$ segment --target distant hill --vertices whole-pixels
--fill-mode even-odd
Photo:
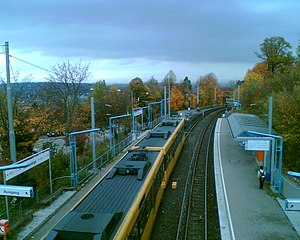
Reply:
[[[21,101],[28,102],[32,101],[36,96],[40,96],[38,92],[42,92],[44,87],[48,84],[51,84],[48,82],[22,82],[20,83],[11,83],[11,89],[12,95],[16,94],[17,93],[22,93],[19,97]],[[87,83],[81,84],[80,93],[80,95],[86,95],[91,92],[90,91],[92,84]],[[0,88],[1,90],[6,91],[6,85],[2,84],[1,83]]]
[[[43,91],[43,89],[47,84],[51,84],[48,82],[23,82],[19,83],[11,83],[11,91],[13,96],[16,92],[21,92],[22,94],[20,97],[21,100],[26,102],[31,101],[37,96],[39,95],[38,93]],[[94,83],[82,83],[80,89],[80,95],[82,98],[86,97],[90,93]],[[128,84],[115,84],[116,87],[120,88],[124,88],[128,86]],[[4,84],[0,84],[0,90],[5,91],[6,91],[6,85]],[[110,86],[109,83],[108,86]]]

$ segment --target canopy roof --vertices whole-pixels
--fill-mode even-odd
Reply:
[[[267,134],[268,134],[268,126],[266,122],[265,122],[257,116],[252,114],[234,113],[227,118],[233,138],[248,138],[257,137],[258,135],[252,132]],[[276,131],[272,129],[272,135],[277,135]]]

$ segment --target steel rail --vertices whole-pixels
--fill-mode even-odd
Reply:
[[[184,239],[188,239],[188,229],[189,225],[191,208],[192,204],[192,197],[194,189],[193,185],[194,185],[193,181],[196,180],[195,176],[196,168],[198,157],[204,137],[207,132],[207,128],[211,125],[214,120],[219,113],[219,110],[209,115],[206,119],[205,124],[201,129],[201,131],[197,138],[197,140],[194,148],[186,181],[184,193],[183,195],[178,226],[176,239],[181,239],[182,233],[182,228],[185,223],[184,234]],[[206,151],[206,157],[204,185],[204,205],[205,229],[204,231],[205,239],[207,239],[208,232],[207,221],[207,173],[208,165],[209,151]],[[209,135],[209,140],[207,144],[207,149],[211,141],[211,135],[213,131],[213,127],[212,126]],[[193,129],[194,129],[197,124],[194,124]],[[190,130],[188,134],[192,133]]]

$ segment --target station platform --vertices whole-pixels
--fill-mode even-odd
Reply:
[[[278,198],[270,189],[266,182],[263,190],[259,190],[259,183],[257,179],[257,165],[254,157],[252,151],[246,151],[243,147],[239,146],[239,142],[233,140],[227,118],[220,118],[217,123],[215,131],[214,150],[214,159],[216,183],[218,207],[219,210],[220,224],[222,239],[241,239],[245,240],[272,239],[300,239],[300,211],[285,211],[283,208],[283,200]]]

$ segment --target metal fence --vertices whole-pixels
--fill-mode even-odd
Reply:
[[[115,156],[127,147],[132,141],[132,135],[130,134],[129,136],[114,146],[114,148],[110,149],[98,157],[96,159],[96,167],[97,169],[101,169],[113,160]],[[86,166],[78,171],[78,183],[81,184],[88,180],[90,178],[95,174],[93,161]]]

